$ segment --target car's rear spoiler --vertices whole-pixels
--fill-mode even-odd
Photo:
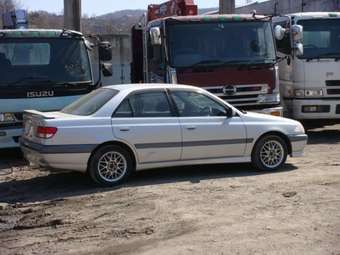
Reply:
[[[25,116],[42,117],[44,119],[55,119],[55,117],[49,116],[47,111],[46,113],[35,110],[25,110],[24,112],[24,116],[27,115]]]

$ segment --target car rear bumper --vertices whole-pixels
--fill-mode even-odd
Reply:
[[[297,135],[291,135],[290,134],[289,139],[291,143],[291,150],[292,148],[291,156],[294,157],[299,157],[303,156],[303,151],[306,145],[308,140],[308,136],[305,134],[301,134]]]
[[[74,171],[85,172],[87,171],[87,164],[91,153],[68,153],[61,150],[53,152],[48,145],[37,144],[22,138],[20,140],[20,146],[25,158],[29,161],[32,166],[50,169],[70,170]]]

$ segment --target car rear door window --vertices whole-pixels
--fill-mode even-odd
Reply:
[[[137,117],[141,118],[142,117],[146,118],[161,117],[171,117],[173,116],[171,108],[166,93],[162,91],[156,91],[152,92],[138,92],[132,95],[125,99],[115,112],[114,117]]]
[[[224,106],[215,101],[209,97],[201,93],[190,91],[172,91],[171,94],[175,102],[177,108],[179,112],[180,117],[192,117],[213,116],[226,116],[226,110]]]
[[[116,111],[114,115],[114,117],[120,118],[129,117],[133,117],[133,112],[130,104],[129,99],[127,99],[123,101]]]

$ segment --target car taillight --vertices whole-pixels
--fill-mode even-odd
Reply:
[[[57,132],[58,129],[55,127],[44,127],[40,126],[37,128],[36,135],[37,137],[45,139],[49,139],[53,137]]]

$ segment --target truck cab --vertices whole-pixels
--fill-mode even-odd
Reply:
[[[44,111],[53,111],[61,109],[83,95],[88,93],[101,85],[101,72],[105,75],[110,75],[110,67],[105,68],[102,61],[110,61],[110,47],[97,46],[89,41],[80,32],[65,30],[13,29],[15,30],[0,30],[0,67],[1,71],[0,82],[0,148],[18,147],[18,139],[22,132],[22,126],[23,112],[30,109]],[[91,57],[97,48],[100,61],[95,62]]]
[[[179,6],[172,15],[170,9],[174,7],[169,3],[180,2],[173,0],[158,6],[149,6],[148,21],[134,27],[132,32],[133,44],[133,51],[132,78],[133,82],[189,84],[203,88],[241,109],[258,111],[280,115],[280,99],[278,83],[278,67],[276,61],[276,50],[270,18],[262,16],[252,15],[197,15],[194,8],[186,8]]]
[[[273,25],[277,40],[277,46],[280,56],[286,59],[279,63],[280,88],[284,106],[284,114],[289,117],[299,120],[311,126],[322,126],[327,124],[340,123],[340,13],[311,12],[309,13],[295,13],[273,18]]]

